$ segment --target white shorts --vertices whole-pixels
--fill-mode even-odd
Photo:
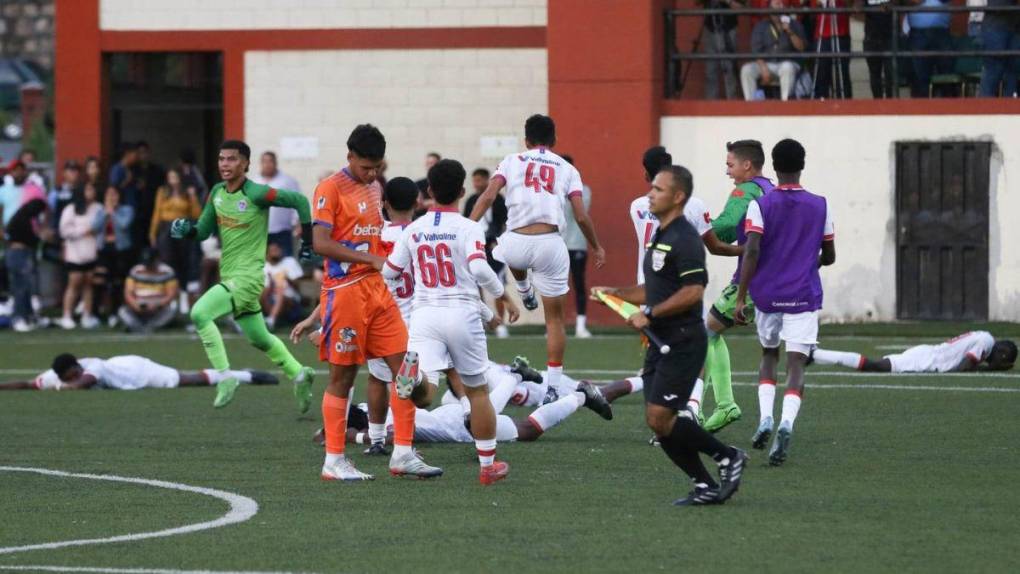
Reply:
[[[895,373],[928,372],[938,372],[935,353],[935,346],[931,345],[922,345],[907,349],[903,353],[888,355],[884,357],[890,361],[891,367],[891,371]]]
[[[570,262],[568,250],[561,236],[557,232],[539,235],[526,235],[508,231],[498,238],[497,245],[493,250],[493,258],[504,263],[512,269],[523,270],[529,269],[532,273],[532,280],[538,293],[545,297],[556,297],[564,295],[569,291],[568,283]]]
[[[465,386],[479,386],[485,382],[483,375],[489,367],[486,339],[478,308],[471,305],[469,308],[442,307],[425,307],[417,309],[413,312],[408,345],[408,350],[417,352],[419,356],[419,369],[427,373],[454,368],[464,379]],[[478,383],[474,384],[469,378],[475,379]]]
[[[755,318],[760,343],[763,348],[773,349],[779,347],[781,341],[785,341],[787,352],[798,352],[806,355],[810,353],[812,347],[817,345],[818,325],[818,312],[814,311],[794,314],[778,313],[768,313],[757,310]]]
[[[367,364],[369,373],[374,377],[385,383],[393,382],[393,375],[384,358],[375,358],[373,359],[368,359]]]
[[[471,443],[475,440],[464,424],[463,412],[459,404],[449,404],[427,411],[419,408],[416,413],[414,442],[427,443]],[[504,415],[497,415],[496,441],[501,442],[509,442],[516,441],[518,437],[518,431],[515,423],[511,417]]]

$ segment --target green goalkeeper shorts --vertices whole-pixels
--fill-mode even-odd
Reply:
[[[734,318],[734,314],[736,306],[738,287],[736,283],[731,283],[725,288],[711,308],[710,312],[713,317],[728,328],[733,327],[736,323]],[[753,302],[749,294],[745,298],[745,303],[744,314],[749,324],[754,321],[755,310]]]
[[[263,289],[263,279],[233,277],[220,282],[230,292],[234,318],[262,312],[260,300]]]

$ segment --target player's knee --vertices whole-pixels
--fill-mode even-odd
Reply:
[[[672,430],[673,413],[665,409],[655,408],[654,404],[649,406],[646,410],[646,425],[658,436],[668,436]]]
[[[779,347],[769,348],[771,347],[762,347],[762,353],[763,357],[775,358],[778,359],[780,352]]]
[[[201,328],[209,324],[210,320],[208,316],[204,313],[202,311],[201,307],[196,306],[191,309],[189,314],[192,321],[196,328]]]

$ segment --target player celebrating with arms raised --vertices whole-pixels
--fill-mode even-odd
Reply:
[[[605,264],[605,251],[600,245],[582,199],[583,185],[578,171],[564,159],[551,151],[556,142],[555,125],[551,117],[534,114],[525,121],[525,135],[526,151],[506,156],[500,163],[486,190],[478,199],[470,217],[476,222],[484,215],[502,188],[507,187],[506,201],[508,212],[507,231],[499,237],[492,256],[507,265],[514,277],[525,308],[532,310],[538,307],[535,291],[542,297],[546,327],[548,381],[551,387],[559,389],[566,342],[564,323],[564,303],[567,292],[570,263],[568,251],[559,231],[564,225],[563,201],[569,200],[577,224],[591,247],[596,269]],[[528,277],[529,270],[533,273],[534,287]]]
[[[751,203],[748,208],[746,222],[747,243],[736,296],[734,316],[738,322],[745,322],[746,299],[749,291],[753,293],[758,315],[756,319],[758,334],[763,353],[759,371],[759,388],[760,424],[752,439],[753,448],[763,449],[773,430],[773,413],[780,342],[785,341],[787,356],[787,389],[783,401],[781,422],[769,454],[769,463],[776,467],[786,460],[794,422],[799,411],[804,384],[804,370],[811,350],[818,341],[818,310],[822,308],[823,294],[818,267],[834,264],[835,256],[833,223],[825,198],[806,191],[800,184],[800,176],[805,164],[805,150],[798,141],[786,138],[776,144],[772,151],[773,165],[779,184],[774,190]]]
[[[368,359],[382,358],[397,378],[412,376],[415,366],[405,361],[408,335],[401,313],[380,273],[386,254],[381,235],[383,228],[381,188],[376,180],[385,156],[386,140],[375,126],[366,124],[355,127],[348,139],[348,166],[320,182],[314,196],[315,215],[314,250],[324,257],[324,277],[320,302],[322,333],[319,359],[330,363],[330,379],[323,398],[322,409],[326,441],[326,453],[321,475],[324,480],[372,480],[372,476],[358,471],[344,455],[349,395],[359,368]],[[389,400],[394,419],[394,448],[389,464],[390,473],[395,476],[408,475],[423,478],[441,476],[442,469],[427,465],[412,449],[415,409],[408,393],[396,393],[391,389]],[[378,401],[386,394],[376,389],[368,392],[369,400]]]
[[[307,199],[301,194],[254,183],[246,177],[250,160],[250,147],[242,141],[228,140],[221,144],[218,159],[218,168],[222,181],[213,187],[197,223],[187,219],[176,219],[171,226],[171,235],[175,238],[193,237],[201,242],[218,229],[223,249],[219,265],[221,282],[210,289],[196,302],[190,314],[213,368],[222,373],[228,373],[230,368],[223,340],[214,320],[231,313],[250,343],[263,352],[294,381],[294,393],[301,413],[309,409],[312,397],[311,388],[314,372],[312,368],[302,366],[293,356],[281,340],[267,330],[260,303],[263,288],[269,213],[270,206],[293,208],[298,211],[302,228],[301,259],[307,259],[311,253],[311,217]],[[221,408],[230,403],[239,384],[237,377],[225,376],[218,382],[214,407]]]

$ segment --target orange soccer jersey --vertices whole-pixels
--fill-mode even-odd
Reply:
[[[381,235],[384,224],[382,216],[382,191],[378,183],[364,184],[358,181],[345,168],[319,183],[314,194],[314,224],[331,228],[331,239],[350,249],[386,257]],[[353,283],[376,271],[370,265],[334,261],[326,257],[324,261],[323,290],[331,290]]]

